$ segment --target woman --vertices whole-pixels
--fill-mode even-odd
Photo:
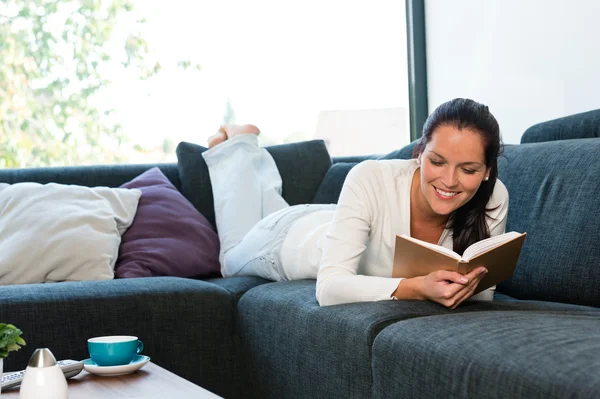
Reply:
[[[288,205],[281,196],[281,178],[270,154],[257,145],[258,128],[251,125],[222,127],[209,141],[209,150],[203,153],[212,181],[217,226],[221,242],[221,268],[224,276],[254,275],[273,280],[317,279],[316,298],[321,305],[396,299],[432,300],[452,309],[470,297],[487,271],[481,267],[464,276],[456,272],[438,271],[425,276],[405,279],[391,278],[396,234],[404,234],[449,248],[459,253],[473,243],[488,237],[504,233],[508,206],[508,191],[497,178],[497,159],[501,148],[499,126],[488,107],[467,99],[456,99],[440,105],[426,120],[421,140],[415,148],[415,159],[364,161],[353,168],[346,178],[337,205]],[[477,295],[478,299],[493,299],[492,288]]]

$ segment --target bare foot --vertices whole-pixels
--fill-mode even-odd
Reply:
[[[227,140],[227,136],[225,132],[220,130],[219,131],[210,137],[208,139],[208,148],[211,148],[221,143],[226,140]]]
[[[243,125],[239,125],[230,124],[226,125],[222,125],[216,133],[208,139],[208,143],[209,149],[221,143],[226,140],[239,135],[244,134],[251,134],[260,135],[260,130],[256,126],[249,124]]]
[[[231,124],[229,125],[224,125],[218,130],[226,133],[228,139],[243,134],[251,134],[260,135],[260,130],[255,126],[250,124],[240,125]]]

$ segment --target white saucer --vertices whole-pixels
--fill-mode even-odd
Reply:
[[[150,357],[142,355],[137,355],[129,364],[117,366],[99,366],[90,359],[83,360],[84,369],[88,372],[94,374],[104,376],[116,376],[128,374],[140,369],[146,364],[150,361]]]

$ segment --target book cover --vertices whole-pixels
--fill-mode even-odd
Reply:
[[[492,237],[496,242],[490,246],[480,245],[481,249],[469,258],[464,259],[452,251],[442,247],[405,236],[396,236],[393,272],[392,276],[407,278],[422,276],[438,270],[455,271],[463,275],[468,273],[477,267],[484,266],[488,271],[487,275],[481,280],[474,294],[478,293],[510,278],[514,273],[526,235],[526,233],[519,233],[511,232],[500,236]],[[480,243],[486,244],[483,239]],[[507,239],[502,240],[503,236]]]

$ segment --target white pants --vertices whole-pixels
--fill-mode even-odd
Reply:
[[[202,153],[208,167],[213,191],[216,223],[221,246],[220,253],[221,272],[224,277],[237,276],[257,276],[276,281],[294,279],[282,270],[281,257],[282,244],[291,225],[298,219],[315,208],[304,205],[290,207],[281,195],[282,191],[282,180],[274,160],[266,150],[258,146],[257,136],[253,134],[241,134],[223,142]]]

